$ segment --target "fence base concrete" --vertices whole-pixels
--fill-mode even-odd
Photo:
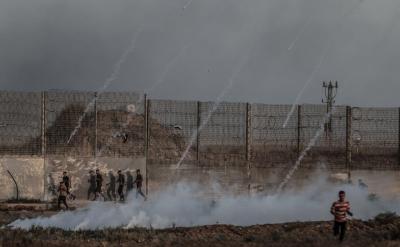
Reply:
[[[103,176],[103,192],[106,193],[106,185],[109,181],[108,175],[109,171],[113,171],[116,177],[118,170],[122,170],[125,176],[130,172],[134,180],[136,175],[136,169],[141,169],[144,178],[146,178],[146,165],[145,158],[99,158],[95,160],[92,158],[78,158],[59,156],[54,156],[45,158],[17,158],[12,157],[4,158],[0,158],[0,199],[4,200],[16,197],[16,188],[14,182],[7,172],[8,169],[13,175],[18,185],[20,198],[50,200],[56,197],[57,187],[62,178],[63,171],[67,171],[71,180],[71,190],[78,198],[85,199],[87,195],[89,171],[99,169]]]
[[[96,160],[93,158],[79,158],[59,156],[46,157],[45,169],[47,177],[46,178],[46,184],[45,199],[49,200],[55,196],[54,190],[62,179],[62,175],[63,171],[67,171],[71,181],[71,192],[76,196],[83,199],[87,198],[87,194],[89,186],[88,180],[89,178],[89,171],[99,169],[103,177],[103,184],[102,191],[106,196],[107,187],[106,185],[109,181],[109,172],[112,172],[117,179],[117,171],[121,169],[127,182],[128,171],[135,180],[136,174],[136,170],[140,169],[144,179],[146,178],[146,163],[145,158],[97,158]]]
[[[11,157],[7,158],[0,158],[0,199],[8,199],[16,197],[16,188],[14,183],[7,171],[8,170],[12,173],[18,185],[19,191],[19,198],[34,199],[39,199],[43,198],[44,189],[44,165],[43,158],[18,158]]]
[[[201,187],[202,196],[215,198],[221,196],[221,192],[230,192],[234,194],[272,194],[291,166],[283,167],[272,167],[248,166],[244,164],[203,165],[195,164],[182,164],[178,170],[175,163],[167,164],[146,164],[145,158],[98,158],[95,162],[94,158],[76,158],[60,156],[46,157],[46,159],[29,157],[14,157],[0,158],[0,199],[9,199],[16,196],[16,187],[7,172],[8,169],[14,175],[19,187],[20,198],[42,199],[51,200],[55,196],[50,188],[57,185],[62,178],[62,171],[68,171],[71,181],[72,187],[71,191],[80,199],[87,199],[88,177],[90,170],[100,169],[104,179],[103,192],[107,191],[105,184],[109,182],[108,172],[113,171],[115,175],[120,168],[126,176],[128,170],[135,179],[135,169],[141,169],[144,178],[148,177],[148,183],[143,183],[148,185],[149,194],[153,195],[169,186],[182,182],[194,183]],[[351,170],[351,181],[357,186],[359,178],[367,184],[369,193],[375,193],[383,197],[391,198],[400,195],[400,171]],[[315,169],[300,168],[296,171],[288,184],[288,188],[299,188],[313,180],[321,174]],[[347,174],[345,170],[334,170],[326,172],[342,180],[347,180]],[[217,185],[221,187],[218,190]]]

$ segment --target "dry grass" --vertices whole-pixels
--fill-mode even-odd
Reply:
[[[302,223],[296,223],[260,225],[245,227],[226,225],[218,225],[184,228],[176,228],[157,230],[140,228],[130,229],[110,229],[94,231],[65,231],[58,229],[44,229],[36,228],[29,231],[5,229],[0,229],[0,246],[72,246],[84,246],[88,247],[97,246],[225,246],[322,246],[326,247],[337,246],[338,242],[331,234],[332,222],[306,222]],[[378,215],[375,220],[363,221],[354,220],[349,223],[349,230],[345,241],[340,246],[400,246],[400,218],[392,213]],[[21,217],[33,217],[45,214],[49,215],[55,212],[24,212],[20,211],[9,212],[1,211],[0,215],[4,224]]]

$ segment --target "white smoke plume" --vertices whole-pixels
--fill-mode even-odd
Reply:
[[[230,224],[244,226],[257,224],[278,223],[298,221],[311,221],[328,220],[333,219],[329,212],[331,203],[337,199],[337,192],[345,189],[347,198],[351,204],[351,209],[356,219],[370,219],[379,213],[387,211],[400,213],[400,205],[399,201],[382,200],[372,201],[368,199],[368,192],[354,185],[333,183],[329,182],[328,176],[323,173],[312,174],[314,179],[304,187],[292,186],[297,189],[288,189],[280,194],[262,195],[244,195],[236,196],[228,192],[218,191],[220,197],[214,201],[201,196],[204,191],[204,187],[195,184],[181,183],[168,187],[156,194],[152,195],[148,201],[140,199],[131,198],[124,204],[117,204],[110,202],[93,202],[84,208],[73,211],[62,212],[50,217],[40,217],[32,219],[22,219],[14,221],[8,227],[27,229],[36,226],[47,228],[54,227],[69,230],[80,230],[112,228],[120,227],[125,228],[141,227],[150,228],[166,228],[174,226],[192,226],[214,224]]]

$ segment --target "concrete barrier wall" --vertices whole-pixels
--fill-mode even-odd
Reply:
[[[104,193],[106,189],[105,184],[109,182],[108,172],[113,171],[115,175],[120,168],[126,174],[129,170],[135,179],[135,169],[141,169],[144,178],[148,177],[148,183],[144,182],[144,186],[148,185],[149,195],[154,194],[168,186],[180,182],[195,183],[202,187],[202,196],[211,197],[220,197],[219,191],[230,191],[234,194],[243,194],[272,193],[287,173],[289,168],[253,167],[249,168],[246,164],[205,166],[196,164],[184,164],[177,170],[175,164],[148,164],[146,169],[146,158],[100,158],[95,161],[93,158],[78,158],[53,156],[45,158],[18,158],[14,157],[0,158],[0,200],[9,199],[16,196],[15,186],[7,171],[8,169],[14,175],[19,187],[20,198],[27,198],[51,200],[55,196],[52,192],[51,187],[56,187],[61,179],[63,170],[68,172],[71,179],[72,191],[80,199],[87,199],[89,170],[100,169],[104,179],[103,188]],[[400,197],[400,171],[351,170],[351,180],[356,185],[359,178],[368,185],[368,191],[387,198]],[[301,168],[295,172],[287,187],[299,187],[306,184],[318,175],[314,170]],[[343,180],[347,179],[346,171],[333,171],[331,175]],[[216,185],[220,186],[219,190]]]
[[[62,175],[63,171],[67,171],[71,181],[71,192],[80,199],[86,199],[89,186],[88,180],[89,178],[89,171],[99,169],[103,177],[103,185],[102,190],[106,195],[106,185],[109,181],[109,172],[113,172],[114,176],[117,176],[117,171],[121,169],[127,180],[127,172],[130,172],[134,180],[136,176],[136,170],[140,169],[144,178],[146,178],[146,165],[145,158],[99,158],[95,160],[92,158],[77,158],[58,156],[53,156],[51,157],[47,157],[45,167],[47,177],[46,178],[46,192],[45,199],[48,200],[56,196],[54,190],[62,179]]]
[[[19,189],[19,198],[38,199],[42,199],[44,195],[44,162],[42,158],[13,158],[0,158],[0,199],[8,199],[16,197],[16,188],[14,183],[7,171],[8,170],[12,173],[18,185]]]
[[[0,199],[4,200],[16,197],[16,189],[13,181],[7,171],[8,170],[12,173],[16,180],[19,187],[19,194],[20,198],[24,198],[46,200],[52,200],[56,195],[56,189],[58,184],[62,179],[62,172],[67,171],[71,179],[72,192],[74,192],[79,199],[85,199],[87,195],[89,170],[99,169],[103,175],[103,191],[106,192],[106,185],[109,181],[108,172],[112,170],[116,176],[117,170],[122,170],[125,175],[129,170],[134,178],[136,169],[141,169],[144,178],[146,178],[146,165],[145,158],[98,158],[96,161],[92,158],[80,158],[78,159],[70,157],[52,156],[54,157],[47,157],[45,161],[43,158],[17,158],[13,157],[5,158],[0,158]]]

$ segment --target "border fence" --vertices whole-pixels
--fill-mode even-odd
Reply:
[[[178,162],[190,143],[184,162],[197,164],[201,166],[229,164],[259,167],[284,167],[294,163],[301,152],[305,150],[318,131],[323,125],[322,134],[308,153],[302,164],[306,167],[312,167],[319,163],[324,163],[329,169],[400,169],[400,108],[370,108],[343,106],[337,106],[327,122],[323,122],[327,112],[327,105],[297,105],[286,127],[282,127],[292,105],[276,105],[222,102],[215,108],[214,102],[159,100],[147,99],[145,95],[133,92],[106,92],[102,93],[70,91],[24,92],[0,91],[0,155],[4,157],[11,156],[38,156],[55,155],[85,157],[146,157],[148,162],[154,164],[172,164]],[[75,128],[76,132],[68,142]]]

